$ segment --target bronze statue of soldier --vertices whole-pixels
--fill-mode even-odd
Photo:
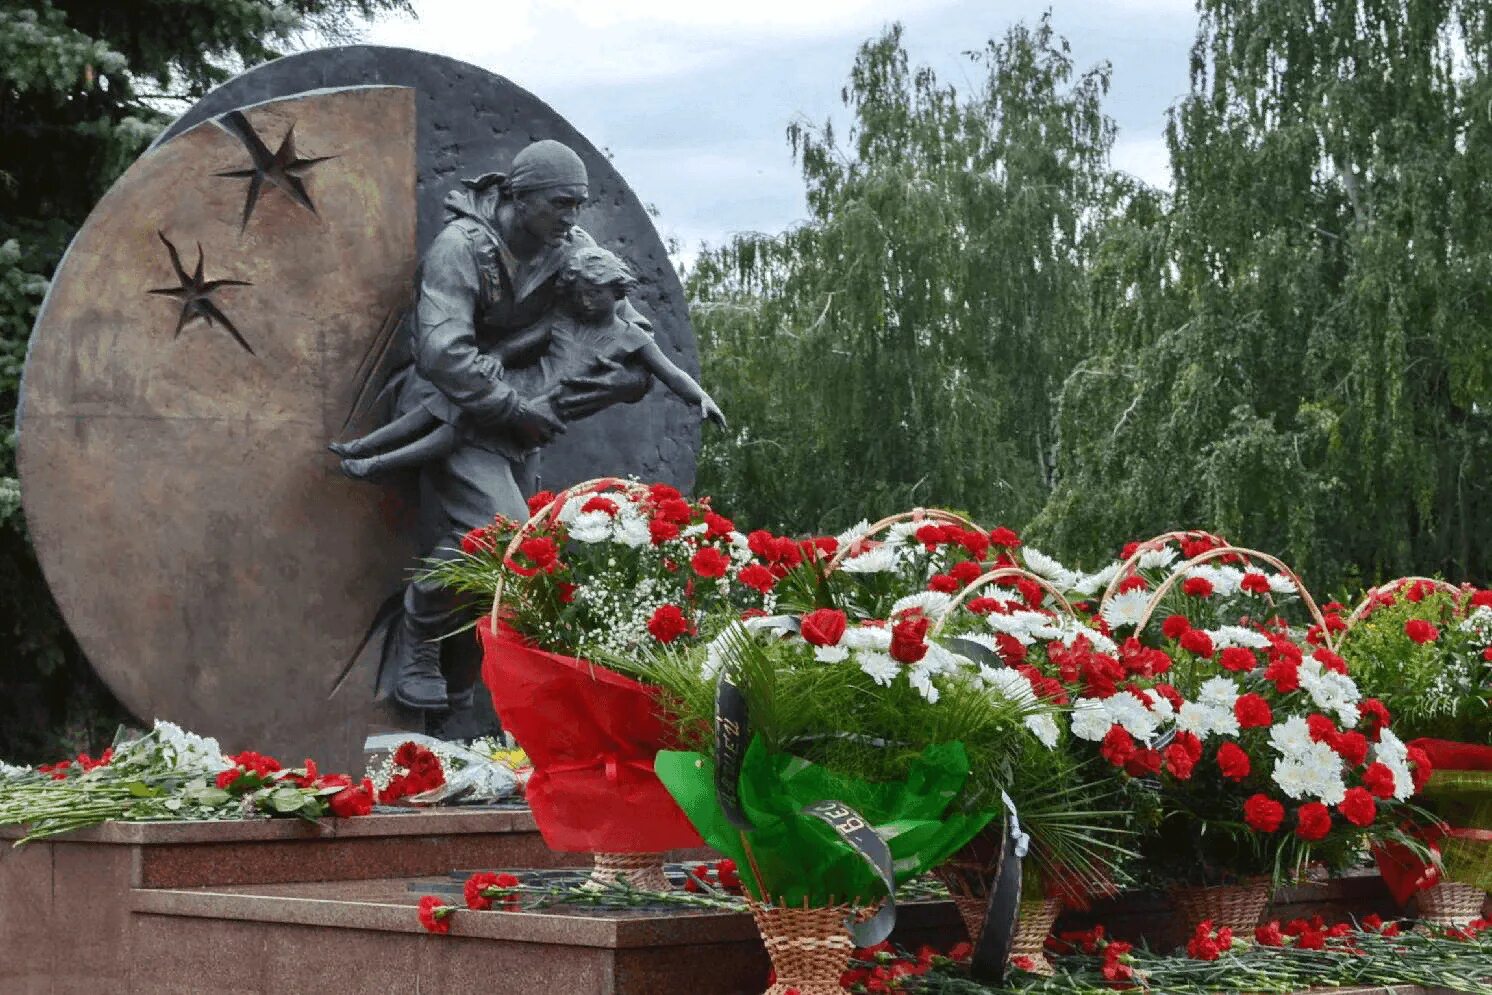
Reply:
[[[444,201],[448,220],[420,262],[415,300],[403,330],[410,359],[389,380],[394,412],[389,424],[360,439],[331,446],[344,460],[344,471],[360,477],[373,467],[363,458],[381,448],[413,420],[437,421],[454,429],[455,442],[449,451],[420,465],[422,499],[435,501],[439,535],[428,555],[433,558],[458,555],[461,536],[501,514],[518,520],[526,517],[525,495],[535,490],[540,448],[571,422],[614,404],[640,401],[653,381],[646,367],[602,361],[589,373],[564,379],[564,390],[526,398],[505,377],[504,346],[555,309],[559,275],[573,252],[596,243],[575,221],[588,193],[588,174],[579,156],[561,142],[545,140],[530,145],[516,155],[507,174],[491,173],[466,181]],[[437,585],[417,578],[404,590],[402,612],[389,633],[384,667],[394,667],[393,696],[400,704],[416,710],[439,711],[465,704],[471,691],[450,695],[441,667],[439,638],[449,632],[456,599]],[[616,304],[616,318],[650,332],[647,320],[625,298]],[[535,361],[542,352],[542,343],[531,356],[506,354],[510,366]]]

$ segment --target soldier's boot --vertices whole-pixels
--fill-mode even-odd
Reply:
[[[441,671],[441,643],[424,631],[426,627],[418,624],[407,615],[400,622],[399,667],[394,686],[394,699],[411,710],[440,711],[448,708],[448,694],[446,681]]]

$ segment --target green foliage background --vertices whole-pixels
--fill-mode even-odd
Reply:
[[[307,31],[329,39],[347,38],[367,17],[410,9],[405,0],[0,0],[0,635],[0,758],[45,760],[106,744],[119,720],[128,718],[93,674],[58,615],[32,553],[21,514],[15,471],[15,412],[27,339],[48,282],[73,234],[111,184],[173,116],[161,108],[189,103],[246,65],[268,60]]]
[[[823,531],[916,504],[959,507],[986,524],[1011,523],[1048,552],[1091,566],[1125,539],[1196,525],[1284,556],[1320,591],[1417,571],[1486,582],[1492,545],[1492,331],[1487,310],[1492,264],[1492,17],[1481,0],[1201,0],[1190,92],[1172,110],[1167,131],[1175,187],[1157,191],[1111,167],[1114,126],[1104,113],[1108,67],[1078,68],[1048,17],[1014,28],[969,56],[976,84],[963,92],[909,63],[897,28],[861,46],[843,93],[850,132],[795,123],[786,138],[802,169],[811,219],[779,236],[745,236],[701,255],[687,282],[707,380],[735,426],[729,437],[707,434],[698,487],[751,526]],[[193,99],[238,68],[271,57],[308,25],[333,38],[407,0],[0,0],[0,411],[13,411],[27,336],[50,274],[85,214],[167,119],[161,101]],[[38,573],[17,508],[13,421],[5,424],[0,457],[0,755],[34,759],[99,743],[120,714],[67,635]]]
[[[788,130],[808,190],[809,223],[778,236],[748,236],[704,254],[689,282],[710,387],[739,428],[735,438],[707,437],[699,487],[748,521],[830,529],[916,504],[958,506],[984,522],[1018,525],[1045,550],[1093,567],[1125,540],[1198,525],[1285,557],[1322,591],[1416,571],[1486,581],[1492,520],[1492,329],[1486,304],[1492,267],[1492,89],[1488,11],[1481,2],[1397,0],[1202,0],[1190,91],[1171,111],[1167,133],[1175,190],[1152,190],[1109,165],[1113,128],[1102,112],[1107,67],[1078,73],[1046,17],[969,56],[985,79],[965,94],[910,66],[896,29],[860,48],[844,97],[854,125],[842,146],[828,128]]]

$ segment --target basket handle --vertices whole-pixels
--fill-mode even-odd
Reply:
[[[1198,539],[1207,539],[1219,542],[1224,546],[1232,545],[1225,538],[1202,530],[1184,530],[1163,533],[1137,545],[1136,549],[1122,564],[1119,570],[1108,584],[1099,603],[1099,613],[1117,592],[1119,586],[1135,567],[1144,553],[1160,549],[1168,542]]]
[[[953,599],[948,608],[935,623],[929,635],[934,636],[939,635],[946,622],[953,614],[955,609],[962,605],[975,591],[994,582],[1012,577],[1024,578],[1035,582],[1051,595],[1066,614],[1076,620],[1078,615],[1064,596],[1053,584],[1028,570],[1017,567],[1003,567],[989,571],[974,579]]]
[[[940,509],[926,509],[918,507],[896,514],[885,517],[869,526],[865,536],[853,543],[848,543],[836,551],[825,567],[825,574],[833,573],[845,559],[849,558],[853,549],[866,539],[902,521],[928,521],[959,525],[972,530],[984,532],[979,526],[964,516]]]
[[[1334,650],[1334,644],[1324,618],[1314,599],[1297,574],[1288,566],[1272,555],[1248,548],[1228,545],[1207,551],[1178,566],[1152,596],[1135,628],[1136,633],[1143,631],[1166,594],[1183,578],[1187,569],[1226,556],[1233,555],[1263,561],[1288,577],[1295,585],[1312,618],[1321,631],[1327,649]]]
[[[1440,579],[1421,576],[1406,576],[1383,583],[1368,591],[1354,608],[1346,620],[1346,624],[1349,629],[1367,615],[1379,595],[1396,592],[1410,585],[1425,583],[1432,585],[1438,592],[1459,595],[1465,594],[1465,588]]]
[[[615,477],[599,477],[573,485],[557,494],[547,503],[531,514],[530,518],[518,529],[500,559],[505,568],[499,574],[490,615],[490,627],[496,632],[498,624],[500,606],[507,578],[505,565],[535,528],[543,524],[554,525],[569,500],[617,488],[633,496],[648,493],[648,487],[638,482]]]

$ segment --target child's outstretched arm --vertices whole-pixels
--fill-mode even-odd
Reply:
[[[655,342],[650,342],[639,351],[641,360],[651,373],[666,385],[677,395],[690,403],[699,405],[702,417],[713,422],[723,429],[727,427],[726,419],[717,404],[697,382],[669,359]]]

